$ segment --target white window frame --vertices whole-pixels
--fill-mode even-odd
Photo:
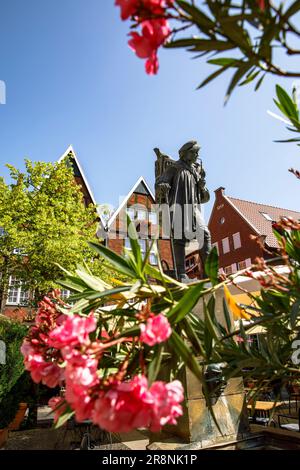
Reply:
[[[230,248],[229,237],[226,237],[222,239],[222,246],[223,254],[229,253],[230,252]],[[229,248],[225,250],[225,245],[226,243],[226,248]]]
[[[29,291],[24,291],[24,289],[22,289],[22,281],[18,280],[16,277],[11,275],[9,278],[9,285],[7,295],[7,299],[6,304],[9,305],[27,305],[29,297]],[[11,298],[16,300],[10,300],[11,291],[15,291],[15,295],[11,296],[13,297]]]
[[[61,293],[60,298],[65,301],[69,299],[67,298],[69,298],[71,294],[70,290],[66,289],[61,289]]]
[[[137,212],[137,220],[140,221],[147,221],[147,212],[148,214],[147,210],[143,209],[138,209]]]
[[[240,232],[237,232],[232,235],[233,241],[233,245],[235,250],[241,248],[242,244],[241,246],[241,239]]]
[[[126,212],[132,222],[133,221],[135,220],[135,212],[134,208],[128,207],[126,211]]]
[[[219,256],[219,243],[218,242],[214,242],[213,244],[212,242],[212,248],[215,247],[217,248],[217,252]]]
[[[232,273],[236,273],[237,271],[237,265],[238,264],[234,263],[231,265]]]
[[[233,274],[232,269],[232,265],[228,265],[230,266],[226,266],[224,269],[224,271],[226,275],[230,275]]]
[[[238,270],[242,270],[246,269],[247,265],[246,267],[246,260],[241,260],[243,261],[238,262]]]
[[[141,251],[143,257],[145,256],[147,249],[146,239],[139,238],[138,241]]]
[[[267,220],[272,222],[273,221],[272,217],[267,213],[261,212],[259,213]]]
[[[124,240],[124,248],[126,248],[126,249],[131,251],[131,249],[130,238],[128,237],[127,236]]]
[[[157,212],[153,211],[150,211],[149,214],[149,222],[154,225],[157,225],[158,221],[158,216]]]

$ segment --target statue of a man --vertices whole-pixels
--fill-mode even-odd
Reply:
[[[167,160],[168,164],[161,174],[157,175],[156,184],[156,191],[169,206],[170,210],[171,224],[171,237],[173,243],[177,277],[181,282],[190,282],[185,270],[185,248],[189,242],[196,239],[203,263],[203,265],[211,248],[211,240],[210,233],[202,215],[201,208],[201,203],[208,202],[210,198],[209,193],[206,187],[205,176],[205,172],[202,166],[202,162],[197,163],[200,147],[196,141],[189,141],[179,149],[179,161],[174,161],[166,156],[161,154],[159,150],[155,149],[156,154]]]

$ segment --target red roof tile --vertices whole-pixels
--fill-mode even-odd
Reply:
[[[266,236],[266,243],[269,247],[276,248],[278,247],[278,242],[272,231],[272,221],[268,220],[262,213],[266,214],[274,221],[278,221],[282,217],[291,217],[297,220],[300,220],[300,212],[290,210],[267,205],[239,199],[228,196],[224,196],[241,214],[246,220],[256,231],[260,235]]]

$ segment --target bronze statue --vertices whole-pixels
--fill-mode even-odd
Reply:
[[[156,193],[160,203],[164,202],[169,205],[171,224],[171,240],[173,248],[176,268],[176,276],[179,281],[184,282],[190,281],[185,271],[185,248],[189,242],[196,239],[198,243],[203,265],[211,248],[211,239],[209,230],[204,221],[201,210],[201,204],[208,202],[210,198],[209,192],[206,187],[205,174],[201,160],[197,162],[200,148],[196,141],[189,141],[180,148],[179,153],[179,160],[175,161],[166,155],[161,153],[159,149],[154,149],[157,156],[156,167]]]

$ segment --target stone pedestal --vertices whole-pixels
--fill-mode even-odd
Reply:
[[[202,385],[187,368],[184,372],[184,379],[180,378],[184,385],[186,392],[187,398],[184,405],[184,414],[178,421],[177,426],[166,426],[164,429],[164,434],[156,434],[152,436],[150,448],[165,448],[167,443],[172,443],[171,448],[176,448],[181,447],[185,444],[197,443],[197,448],[201,448],[208,447],[217,443],[232,441],[246,437],[249,431],[247,412],[245,405],[245,396],[242,379],[238,378],[231,379],[228,383],[223,393],[218,399],[213,408],[221,433],[218,429],[207,407],[205,398],[202,392]]]
[[[234,378],[229,380],[222,394],[218,399],[213,408],[221,432],[219,431],[206,403],[205,397],[202,392],[202,383],[186,368],[178,378],[183,383],[186,393],[186,400],[184,406],[184,414],[178,421],[177,426],[166,426],[164,429],[164,434],[154,434],[151,439],[150,449],[200,448],[210,447],[215,444],[230,441],[234,441],[245,438],[249,434],[248,416],[245,401],[245,395],[242,378]],[[216,316],[220,323],[222,323],[223,315],[222,300],[223,296],[221,291],[217,296],[216,301]],[[199,302],[193,312],[202,317],[202,302]]]

